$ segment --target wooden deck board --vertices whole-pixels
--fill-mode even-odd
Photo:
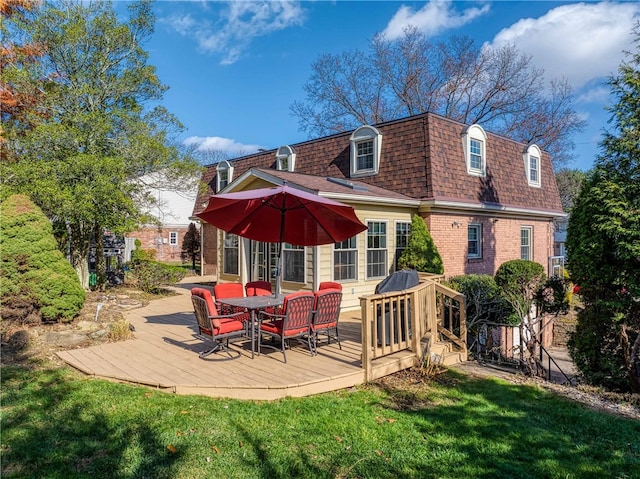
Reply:
[[[188,287],[177,288],[178,295],[154,301],[142,308],[126,312],[125,317],[135,328],[134,339],[62,352],[58,354],[65,362],[83,372],[98,377],[153,386],[180,394],[204,394],[209,396],[248,399],[274,399],[289,396],[301,396],[354,386],[365,381],[361,363],[360,320],[357,312],[343,313],[340,320],[341,350],[334,340],[329,345],[323,337],[318,346],[318,354],[313,357],[306,346],[292,341],[292,348],[287,349],[287,363],[284,363],[282,352],[264,348],[261,355],[251,359],[251,340],[245,339],[231,343],[232,359],[224,352],[215,353],[202,360],[198,354],[212,346],[195,337],[196,326]]]

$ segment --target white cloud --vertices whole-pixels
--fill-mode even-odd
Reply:
[[[255,152],[262,148],[260,145],[244,144],[236,142],[235,140],[216,136],[208,137],[192,136],[183,141],[186,146],[193,146],[197,151],[204,152],[220,152],[227,153],[231,155],[241,155]]]
[[[215,23],[211,23],[207,18],[195,19],[190,15],[176,16],[162,20],[180,34],[196,39],[201,49],[208,52],[222,54],[221,64],[231,64],[237,61],[244,53],[254,39],[293,26],[303,25],[305,18],[305,11],[298,1],[286,0],[284,1],[234,1],[222,3],[222,7],[219,11],[219,18]]]
[[[611,89],[607,86],[599,86],[588,89],[578,96],[576,100],[579,103],[588,103],[603,104],[607,102],[611,93]]]
[[[445,30],[462,26],[470,22],[476,18],[490,11],[490,6],[486,4],[479,8],[469,8],[464,10],[460,13],[455,10],[454,5],[450,0],[429,0],[420,10],[416,11],[405,5],[401,6],[389,22],[383,33],[387,39],[392,40],[396,39],[402,36],[406,28],[411,26],[416,28],[427,36],[434,36]]]
[[[554,8],[541,17],[523,19],[498,33],[490,45],[497,46],[513,43],[521,53],[532,55],[535,65],[544,69],[548,78],[566,77],[574,88],[578,89],[594,79],[615,74],[622,59],[624,50],[632,50],[632,27],[640,17],[640,3],[615,3],[603,2],[601,3],[577,3]]]

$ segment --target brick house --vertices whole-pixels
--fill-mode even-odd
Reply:
[[[158,224],[151,224],[141,225],[139,229],[125,235],[126,249],[125,261],[129,261],[131,257],[131,251],[135,248],[134,243],[136,239],[140,240],[142,249],[153,252],[157,261],[169,263],[181,263],[182,242],[191,222],[190,216],[196,194],[195,190],[186,194],[179,194],[171,190],[162,190],[156,189],[154,193],[159,201],[155,211],[149,212],[159,220]]]
[[[283,263],[290,266],[289,273],[283,267],[282,291],[315,289],[320,281],[337,281],[343,284],[345,307],[357,307],[359,296],[372,293],[379,282],[392,271],[408,237],[412,214],[419,214],[424,220],[442,256],[446,276],[475,273],[493,274],[504,261],[521,258],[537,261],[547,269],[554,245],[554,219],[564,215],[549,155],[534,145],[527,145],[487,132],[479,125],[466,125],[429,113],[373,125],[364,125],[355,130],[261,152],[207,166],[202,179],[209,189],[200,193],[194,205],[194,214],[204,209],[210,194],[279,185],[285,180],[291,185],[351,205],[368,230],[343,243],[303,248],[285,245]],[[264,245],[226,234],[207,224],[202,224],[204,274],[216,274],[219,281],[247,281],[251,279],[270,279],[276,245]]]

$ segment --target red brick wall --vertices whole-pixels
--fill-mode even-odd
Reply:
[[[181,263],[181,256],[183,238],[188,230],[188,226],[182,226],[144,227],[137,231],[129,233],[125,236],[141,240],[141,248],[145,250],[150,250],[155,252],[155,259],[158,261],[173,263]],[[170,244],[170,232],[176,232],[178,242],[175,246]]]
[[[553,254],[553,225],[548,221],[524,219],[501,218],[497,219],[487,216],[457,215],[438,213],[432,213],[424,220],[443,260],[446,277],[464,274],[487,274],[494,275],[499,266],[506,261],[514,259],[520,259],[520,227],[525,226],[531,226],[533,231],[533,255],[532,260],[543,265],[546,272],[548,268],[548,257]],[[482,259],[467,258],[468,238],[468,227],[470,223],[482,225]]]

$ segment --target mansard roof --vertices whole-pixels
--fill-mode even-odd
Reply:
[[[482,176],[467,174],[462,138],[468,126],[431,113],[425,114],[373,125],[382,134],[382,148],[379,170],[376,175],[357,178],[357,182],[368,185],[382,197],[396,195],[425,202],[472,205],[493,208],[513,208],[531,211],[548,212],[551,217],[563,213],[550,157],[545,151],[540,159],[541,187],[529,187],[523,157],[527,145],[487,132],[486,149],[486,174]],[[350,131],[290,145],[296,152],[295,174],[276,170],[276,148],[230,160],[234,170],[234,180],[250,169],[266,170],[275,177],[299,174],[319,179],[306,181],[319,182],[326,187],[328,177],[356,181],[350,178]],[[195,203],[194,212],[199,212],[205,205],[209,195],[215,192],[216,164],[207,167],[202,180],[210,187],[201,193]]]

